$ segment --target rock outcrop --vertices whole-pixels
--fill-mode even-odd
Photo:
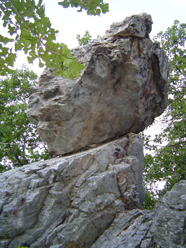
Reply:
[[[74,57],[86,66],[77,80],[68,80],[64,78],[53,76],[50,69],[45,69],[39,80],[39,86],[31,89],[31,93],[28,106],[28,115],[30,120],[37,125],[40,137],[46,142],[50,153],[54,155],[61,155],[76,151],[93,144],[97,144],[117,138],[130,132],[138,133],[153,122],[154,118],[158,116],[163,112],[167,105],[167,81],[169,66],[167,58],[163,50],[159,48],[157,43],[153,43],[148,37],[152,24],[151,15],[143,14],[126,18],[123,22],[113,24],[106,34],[104,41],[93,41],[85,46],[72,50]]]
[[[85,67],[78,79],[70,80],[52,75],[52,71],[46,68],[40,78],[38,87],[31,88],[28,109],[28,114],[31,121],[37,125],[41,137],[47,143],[50,153],[54,155],[64,155],[48,160],[34,163],[0,174],[0,248],[14,248],[19,245],[28,246],[32,248],[112,248],[120,247],[133,248],[163,248],[186,247],[186,181],[182,181],[178,184],[160,200],[152,211],[143,210],[142,205],[144,194],[142,182],[142,176],[144,163],[142,139],[138,133],[151,124],[155,117],[161,114],[167,106],[167,79],[169,67],[168,61],[163,51],[148,38],[152,23],[151,17],[147,13],[126,18],[123,22],[113,24],[107,32],[103,41],[94,41],[83,47],[71,50],[79,62],[83,63]]]
[[[63,248],[68,247],[89,248],[111,248],[122,247],[142,248],[167,247],[171,248],[180,247],[186,247],[186,180],[178,184],[159,201],[153,211],[143,210],[140,204],[143,200],[144,194],[142,185],[143,153],[142,140],[138,134],[130,134],[120,139],[87,151],[68,156],[35,163],[0,174],[0,248],[14,248],[19,245],[27,244],[32,248]]]
[[[177,248],[186,247],[186,181],[182,181],[175,185],[172,190],[165,195],[156,205],[153,211],[151,211],[136,209],[124,212],[119,214],[114,220],[112,224],[98,239],[90,248],[124,248],[122,247],[129,248]]]
[[[130,134],[125,137],[96,148],[76,154],[62,158],[57,158],[24,166],[18,169],[4,173],[0,175],[0,208],[1,212],[0,219],[0,238],[4,237],[4,241],[1,240],[0,247],[4,242],[4,247],[15,248],[20,242],[24,243],[32,244],[31,248],[46,247],[74,247],[90,247],[93,243],[113,221],[117,214],[123,212],[127,209],[140,208],[144,197],[144,193],[142,184],[143,160],[143,145],[140,136],[135,134]]]

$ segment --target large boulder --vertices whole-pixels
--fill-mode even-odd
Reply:
[[[38,87],[31,88],[27,114],[30,120],[37,125],[40,137],[46,142],[50,153],[54,155],[58,155],[65,154],[76,151],[93,144],[99,144],[124,135],[130,132],[138,133],[153,122],[154,118],[158,116],[163,112],[167,105],[167,81],[169,66],[167,58],[163,50],[159,48],[158,44],[153,42],[148,38],[152,23],[151,16],[146,14],[132,16],[119,23],[114,23],[106,33],[104,40],[91,41],[88,45],[71,50],[77,60],[86,66],[78,79],[70,80],[57,76],[53,76],[51,69],[46,68],[40,78]]]

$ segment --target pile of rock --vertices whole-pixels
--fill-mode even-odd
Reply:
[[[0,174],[0,247],[9,248],[14,248],[19,245],[26,244],[33,248],[58,248],[73,247],[82,248],[151,247],[186,247],[186,180],[178,184],[158,202],[153,211],[142,210],[144,195],[142,176],[144,163],[142,139],[138,133],[153,122],[154,118],[162,113],[167,105],[167,81],[169,66],[168,61],[163,51],[148,38],[152,23],[151,17],[147,13],[126,18],[123,22],[113,24],[107,32],[103,41],[93,41],[86,46],[71,50],[77,60],[85,65],[80,77],[74,80],[53,76],[50,69],[45,69],[39,81],[38,87],[32,88],[28,108],[28,115],[31,121],[37,125],[41,137],[47,144],[51,154],[64,156],[31,164]]]

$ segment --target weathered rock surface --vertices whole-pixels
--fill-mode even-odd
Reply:
[[[97,240],[90,248],[130,248],[182,248],[186,247],[186,181],[181,181],[173,187],[173,189],[164,196],[156,205],[153,211],[151,211],[136,209],[119,214],[114,220],[111,225]]]
[[[72,50],[74,56],[85,65],[80,78],[72,80],[53,76],[50,69],[45,69],[40,79],[39,86],[31,89],[28,110],[29,119],[36,124],[40,135],[47,144],[50,152],[55,155],[71,153],[65,156],[31,164],[0,174],[0,248],[13,248],[24,244],[33,248],[115,248],[119,247],[144,248],[161,248],[186,247],[186,180],[178,184],[159,201],[153,211],[143,210],[141,206],[144,198],[144,192],[142,182],[142,177],[144,162],[142,141],[138,133],[151,124],[155,117],[163,112],[167,104],[167,78],[169,66],[167,59],[163,51],[148,38],[152,23],[151,17],[147,13],[126,18],[122,23],[114,23],[106,33],[104,41],[94,41],[86,46]]]
[[[150,40],[148,35],[151,30],[152,21],[150,15],[144,14],[126,18],[123,22],[113,24],[110,30],[106,32],[105,41],[94,41],[83,47],[72,50],[74,57],[86,66],[77,80],[68,80],[64,78],[53,76],[50,69],[45,69],[40,79],[38,87],[32,88],[27,112],[30,120],[37,125],[40,137],[46,142],[50,153],[56,155],[66,154],[70,152],[77,151],[92,144],[98,144],[121,136],[130,132],[137,133],[141,131],[153,122],[154,118],[162,113],[167,105],[167,79],[169,67],[168,61],[163,50]]]
[[[124,213],[127,209],[140,208],[144,197],[142,183],[143,161],[143,145],[140,136],[136,134],[130,134],[120,139],[96,148],[69,156],[61,158],[57,158],[28,165],[0,174],[0,247],[13,248],[24,243],[30,244],[32,248],[57,247],[90,247],[99,236],[108,228],[119,213]]]
[[[139,135],[130,134],[130,136],[109,143],[103,146],[62,158],[57,158],[24,166],[20,168],[0,174],[0,248],[13,248],[24,243],[28,244],[32,248],[64,248],[68,247],[87,248],[130,248],[181,248],[186,247],[186,181],[181,181],[157,203],[153,211],[142,210],[140,203],[143,199],[143,191],[141,187],[141,172],[143,168],[142,143]]]

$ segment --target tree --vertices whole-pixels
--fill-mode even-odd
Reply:
[[[76,36],[76,40],[77,39],[80,46],[84,46],[84,45],[88,44],[89,40],[90,42],[92,37],[89,32],[89,31],[86,30],[84,35],[82,38],[79,34]]]
[[[63,0],[63,2],[58,2],[58,4],[63,6],[64,8],[68,8],[69,6],[77,8],[80,7],[78,10],[78,12],[81,12],[83,10],[87,11],[87,14],[90,15],[100,15],[102,11],[102,13],[107,13],[109,8],[108,3],[103,3],[103,0],[88,0],[90,1],[84,0]]]
[[[48,152],[43,142],[42,143],[36,131],[36,127],[30,123],[26,114],[27,102],[29,96],[28,91],[29,87],[37,84],[37,75],[31,71],[25,68],[21,70],[16,70],[8,77],[0,79],[0,90],[1,94],[0,103],[0,165],[0,171],[18,166],[20,166],[43,159],[46,159],[50,157]]]
[[[57,31],[51,27],[51,24],[49,18],[45,16],[45,9],[41,0],[36,4],[35,0],[1,0],[0,5],[0,16],[3,22],[3,26],[8,29],[9,37],[6,37],[0,34],[0,75],[7,75],[7,73],[11,73],[13,68],[13,64],[16,58],[16,51],[23,50],[27,56],[28,62],[31,63],[37,58],[39,59],[39,66],[41,67],[46,66],[54,69],[54,74],[58,76],[59,72],[63,77],[68,77],[72,78],[79,75],[84,66],[76,61],[73,57],[70,51],[64,43],[55,42]],[[66,8],[70,6],[78,8],[79,7],[78,11],[86,10],[88,15],[99,15],[101,12],[105,14],[108,10],[108,4],[104,4],[102,0],[65,0],[58,3],[58,4]]]
[[[163,190],[157,190],[155,193],[155,197],[159,197],[163,195],[174,186],[174,184],[182,180],[186,180],[186,68],[186,51],[185,47],[186,43],[186,23],[179,23],[179,21],[175,21],[172,27],[168,28],[166,32],[160,32],[155,39],[165,51],[169,59],[170,63],[169,88],[168,93],[168,100],[169,100],[167,109],[161,120],[163,129],[160,135],[156,135],[155,139],[149,136],[145,138],[145,148],[154,153],[147,154],[145,158],[145,183],[152,183],[158,181],[165,181],[165,186]],[[147,193],[153,196],[153,192],[152,189]],[[153,144],[149,142],[153,140]]]

